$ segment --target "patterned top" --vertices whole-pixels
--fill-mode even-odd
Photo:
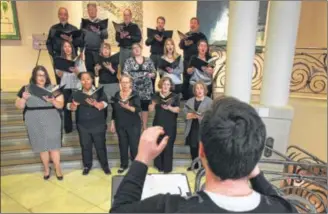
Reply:
[[[123,72],[129,75],[133,78],[133,90],[137,92],[140,98],[140,100],[151,100],[153,89],[151,78],[146,75],[150,74],[155,74],[156,70],[153,62],[150,58],[146,57],[145,56],[142,64],[138,64],[135,59],[134,57],[129,57],[125,62]]]

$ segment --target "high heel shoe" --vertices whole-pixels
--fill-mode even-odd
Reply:
[[[49,174],[48,175],[44,175],[43,178],[44,180],[48,180],[50,177],[51,172],[51,168],[49,166]]]
[[[55,171],[57,180],[61,181],[62,179],[63,181],[63,175],[59,176],[57,174],[56,169]]]

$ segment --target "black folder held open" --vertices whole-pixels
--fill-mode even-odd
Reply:
[[[186,104],[185,107],[190,111],[195,114],[199,116],[202,116],[202,113],[201,113],[190,107],[190,106]]]
[[[171,63],[162,58],[161,58],[159,62],[159,66],[158,67],[163,70],[166,71],[167,66],[168,67],[174,69],[178,66],[180,62],[181,56],[179,56],[172,62]]]
[[[55,98],[62,94],[64,89],[65,85],[61,86],[58,85],[53,88],[52,90],[48,90],[40,87],[35,84],[31,84],[28,88],[29,93],[33,95],[42,99],[43,99],[44,96],[50,97],[54,97]]]
[[[114,102],[126,104],[134,97],[136,96],[134,95],[130,95],[128,98],[124,99],[120,99],[116,97],[111,97],[111,100]]]
[[[124,31],[124,25],[119,23],[117,23],[113,21],[112,21],[114,28],[116,32],[120,32]]]
[[[103,87],[100,87],[97,89],[91,94],[90,95],[83,92],[79,90],[79,91],[74,92],[72,96],[73,96],[73,100],[78,103],[82,105],[89,105],[86,101],[86,99],[90,98],[91,99],[99,100],[99,99],[103,94]]]
[[[98,64],[103,67],[104,67],[104,63],[111,63],[113,67],[113,65],[118,65],[119,63],[119,52],[111,56],[106,58],[107,57],[99,56]]]
[[[99,29],[99,30],[103,30],[108,28],[108,19],[105,19],[98,22],[93,22],[88,19],[83,19],[82,17],[82,28],[85,29],[89,30],[90,26],[93,26]]]
[[[173,32],[174,31],[159,31],[156,29],[147,28],[147,37],[150,38],[154,38],[154,37],[156,34],[160,36],[163,36],[165,38],[172,38]]]
[[[72,70],[71,72],[70,68],[74,68],[75,67],[75,63],[74,61],[65,59],[61,57],[57,57],[54,59],[54,63],[55,69],[56,69],[66,72],[72,73]]]
[[[210,66],[211,67],[215,67],[210,63],[205,61],[199,58],[194,56],[194,57],[191,58],[189,65],[189,67],[194,67],[201,71],[203,71],[202,68],[202,67],[206,67]]]
[[[69,37],[72,36],[73,39],[76,38],[80,37],[82,33],[82,31],[80,30],[66,31],[60,30],[56,30],[55,36],[56,35],[58,37],[59,37],[63,34]]]

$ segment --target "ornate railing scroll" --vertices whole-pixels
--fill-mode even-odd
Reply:
[[[278,194],[290,201],[298,210],[301,213],[327,213],[328,211],[327,205],[328,201],[327,196],[328,192],[327,163],[299,147],[295,146],[289,146],[286,155],[280,153],[271,148],[267,147],[265,148],[271,150],[280,159],[271,159],[261,158],[260,163],[265,165],[269,170],[263,170],[263,172],[269,181],[272,183]],[[203,190],[204,182],[205,169],[201,168],[196,171],[195,187],[195,191]],[[200,161],[195,159],[195,163]]]
[[[328,66],[327,51],[325,48],[296,48],[295,53],[293,68],[291,73],[290,92],[293,93],[327,94],[327,64]],[[225,82],[226,60],[226,45],[213,45],[209,47],[211,56],[218,57],[216,64],[213,83],[213,89],[219,92],[223,92]],[[256,50],[254,59],[252,81],[252,91],[258,91],[261,89],[263,75],[264,53],[265,49],[262,47],[257,47]],[[279,65],[277,65],[277,69],[279,69]]]

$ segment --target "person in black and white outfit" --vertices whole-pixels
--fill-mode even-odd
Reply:
[[[82,174],[87,175],[92,167],[93,154],[92,153],[92,144],[94,143],[96,150],[97,156],[102,168],[106,174],[111,174],[108,164],[106,142],[106,134],[107,126],[105,116],[105,112],[108,104],[107,97],[104,92],[97,100],[91,99],[87,99],[88,105],[81,105],[73,100],[74,93],[70,101],[67,105],[67,108],[72,111],[76,111],[77,123],[77,127],[79,135],[81,148],[82,148],[82,156],[84,169]],[[94,78],[92,73],[88,72],[80,73],[80,77],[82,86],[83,87],[79,90],[87,94],[92,94],[96,89],[93,85]]]
[[[153,90],[152,79],[154,79],[156,75],[156,70],[154,64],[150,58],[142,56],[142,48],[139,43],[134,43],[132,48],[133,57],[128,58],[125,62],[123,72],[131,76],[133,80],[133,90],[137,92],[139,96],[141,101],[143,129],[147,129],[148,113],[148,108],[152,98]]]

